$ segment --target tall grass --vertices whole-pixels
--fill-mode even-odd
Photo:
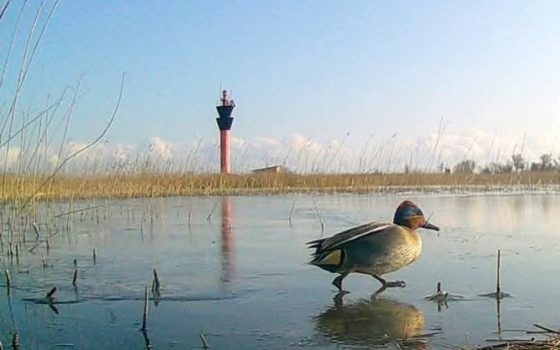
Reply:
[[[91,198],[125,198],[194,195],[309,192],[315,191],[324,192],[357,193],[420,190],[426,191],[443,190],[494,190],[515,187],[523,189],[557,189],[560,184],[560,173],[555,171],[547,172],[528,172],[513,174],[454,174],[432,173],[388,174],[320,174],[268,173],[231,175],[164,173],[152,172],[148,173],[100,175],[91,176],[85,175],[59,175],[52,179],[47,187],[40,188],[38,184],[43,183],[46,179],[17,175],[6,176],[7,190],[0,200],[20,202],[24,198],[35,198],[33,200]]]

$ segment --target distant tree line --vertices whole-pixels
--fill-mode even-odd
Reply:
[[[493,162],[479,168],[481,173],[490,174],[510,173],[528,171],[560,171],[560,157],[555,158],[550,154],[542,154],[539,158],[538,162],[529,162],[519,153],[512,155],[510,160],[503,163]],[[477,169],[475,161],[466,159],[453,166],[453,173],[464,174],[473,174]],[[449,169],[442,166],[440,168],[444,170],[449,173]]]

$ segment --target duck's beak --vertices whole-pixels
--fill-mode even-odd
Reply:
[[[439,227],[432,224],[428,222],[425,222],[424,224],[419,227],[421,227],[427,229],[438,231],[441,229]]]

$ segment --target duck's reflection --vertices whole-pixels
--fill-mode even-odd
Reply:
[[[418,339],[414,340],[409,338],[421,336],[424,329],[424,317],[421,311],[413,305],[395,301],[391,299],[380,297],[343,304],[341,296],[336,296],[334,305],[316,317],[316,329],[324,336],[334,341],[345,343],[351,345],[382,345],[395,340],[409,348],[425,348],[425,341]]]
[[[232,281],[234,270],[233,258],[234,258],[232,225],[232,204],[230,196],[222,196],[221,219],[221,248],[222,282],[227,285]]]

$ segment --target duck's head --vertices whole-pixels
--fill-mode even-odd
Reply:
[[[400,204],[397,208],[394,216],[393,223],[398,225],[407,227],[414,230],[420,227],[422,228],[439,231],[439,227],[427,222],[422,211],[416,204],[409,200],[406,200]]]

